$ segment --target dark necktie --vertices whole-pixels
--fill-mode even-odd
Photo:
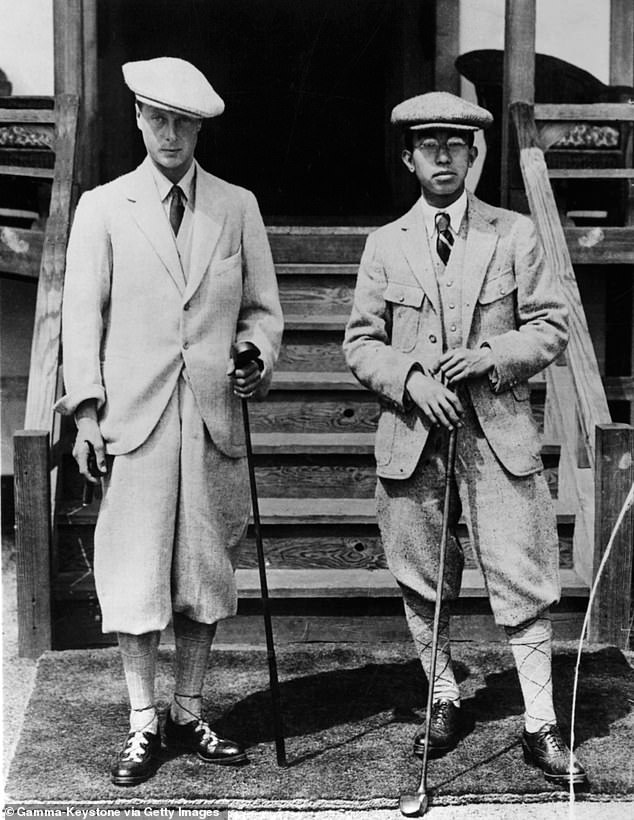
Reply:
[[[183,200],[184,195],[179,186],[174,185],[170,192],[171,197],[169,215],[170,222],[175,236],[177,235],[183,218],[185,208]]]
[[[436,248],[438,254],[444,265],[447,265],[454,242],[454,237],[450,229],[450,216],[446,213],[437,213],[435,217],[435,221],[437,233]]]

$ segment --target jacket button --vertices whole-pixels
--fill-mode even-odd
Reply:
[[[435,344],[437,341],[436,335],[432,334],[429,336],[429,340],[430,342]]]
[[[398,296],[398,300],[400,303],[404,302],[404,297],[402,294]]]
[[[457,325],[453,324],[450,326],[450,330],[453,332],[457,331],[456,330],[456,326]]]
[[[183,349],[187,350],[189,346],[189,343],[186,341],[184,341],[183,344]]]

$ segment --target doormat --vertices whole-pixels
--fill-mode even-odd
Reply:
[[[411,645],[313,644],[279,650],[278,662],[288,762],[288,768],[277,767],[271,723],[266,654],[258,649],[219,649],[212,652],[205,693],[207,718],[218,734],[241,741],[247,747],[250,764],[242,767],[222,767],[206,764],[193,755],[164,755],[155,777],[138,786],[121,790],[109,782],[109,767],[127,732],[127,698],[117,649],[81,650],[46,653],[39,661],[36,682],[5,788],[9,801],[49,805],[53,803],[129,807],[137,805],[226,807],[230,809],[291,809],[394,808],[401,793],[417,789],[421,762],[411,754],[413,736],[422,723],[427,687]],[[429,761],[428,791],[435,805],[470,802],[527,802],[567,799],[567,794],[550,786],[536,769],[524,764],[520,745],[523,705],[512,657],[505,644],[455,643],[455,665],[470,731],[456,749],[442,759]],[[634,673],[621,653],[612,647],[590,646],[584,652],[581,667],[576,729],[577,753],[589,773],[589,788],[577,799],[602,800],[634,794],[632,763],[634,729],[631,708],[634,697]],[[568,723],[576,654],[573,644],[556,644],[553,666],[557,710],[561,724]],[[161,707],[166,710],[171,693],[173,649],[160,649],[156,691]]]

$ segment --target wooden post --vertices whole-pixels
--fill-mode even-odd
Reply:
[[[435,76],[434,90],[460,94],[460,76],[455,66],[455,60],[459,55],[460,11],[460,0],[436,0],[436,45],[434,78]]]
[[[502,119],[500,203],[504,207],[509,207],[510,195],[511,125],[509,111],[510,104],[519,101],[534,104],[535,65],[536,0],[506,0],[505,13],[505,41]]]
[[[630,86],[634,85],[634,5],[631,0],[611,0],[610,13],[610,85],[625,85]]]
[[[18,650],[21,657],[36,658],[52,646],[50,583],[51,519],[49,457],[49,433],[44,431],[18,431],[14,437],[14,464],[16,531],[18,629]]]
[[[594,572],[595,576],[621,509],[634,481],[634,428],[629,425],[612,423],[597,425],[596,433],[595,488],[595,547]],[[618,531],[598,587],[593,609],[590,630],[590,640],[613,644],[621,648],[629,647],[629,632],[632,574],[632,558],[634,534],[634,510],[631,505]]]

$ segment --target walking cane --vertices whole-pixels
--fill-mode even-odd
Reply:
[[[279,687],[268,590],[264,552],[261,531],[257,491],[254,468],[247,399],[241,398],[251,496],[261,592],[262,608],[265,629],[272,707],[273,724],[275,739],[277,762],[282,768],[287,765],[280,704]],[[236,370],[244,367],[259,357],[260,351],[253,343],[246,341],[233,344],[232,357]]]
[[[438,637],[444,578],[451,486],[454,474],[457,431],[455,427],[450,433],[448,445],[444,491],[443,517],[442,522],[439,563],[437,579],[431,650],[431,665],[428,686],[428,692],[424,735],[425,741],[420,782],[417,792],[413,794],[409,793],[402,794],[399,801],[399,807],[402,814],[408,817],[423,816],[428,808],[427,783],[427,778],[429,739],[437,654]]]

